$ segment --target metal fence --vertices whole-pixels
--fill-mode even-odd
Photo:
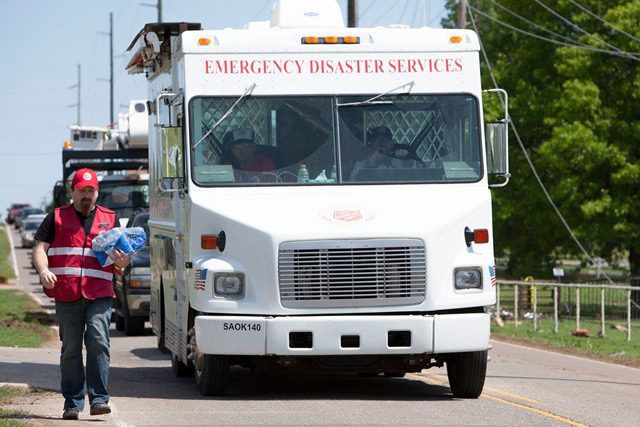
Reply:
[[[558,333],[558,322],[561,317],[575,318],[576,329],[580,330],[580,320],[586,318],[600,320],[600,336],[606,336],[605,323],[606,319],[626,320],[627,340],[631,341],[632,320],[640,319],[640,286],[629,286],[605,284],[585,284],[530,281],[515,281],[499,280],[497,284],[497,300],[495,309],[497,315],[509,317],[513,317],[516,323],[521,320],[531,320],[533,324],[533,329],[538,331],[538,320],[545,315],[553,316],[554,322],[554,332]]]

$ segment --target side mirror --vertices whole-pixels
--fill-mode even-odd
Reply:
[[[182,153],[183,149],[182,138],[182,127],[161,127],[162,149],[161,179],[159,183],[160,191],[165,192],[173,192],[182,190],[184,185],[184,179],[183,160]]]
[[[66,192],[63,181],[57,181],[54,186],[53,191],[53,199],[55,207],[60,207],[68,203],[68,199],[66,197]]]
[[[508,160],[508,148],[507,144],[508,138],[508,124],[504,122],[492,122],[486,124],[485,134],[487,145],[487,154],[488,174],[506,175],[509,173]]]
[[[500,96],[504,111],[504,118],[497,121],[486,123],[485,128],[485,137],[487,156],[487,170],[488,174],[498,176],[503,178],[503,182],[493,183],[489,184],[489,187],[502,187],[506,186],[510,178],[508,148],[508,131],[510,120],[508,109],[508,94],[502,89],[496,88],[482,91],[486,93],[496,93]]]

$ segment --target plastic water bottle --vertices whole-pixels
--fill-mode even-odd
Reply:
[[[337,176],[336,165],[334,164],[331,171],[330,176],[330,181],[331,179],[334,183],[337,179]]]
[[[302,183],[308,183],[309,181],[309,173],[306,164],[300,164],[300,165],[297,176],[297,182]]]

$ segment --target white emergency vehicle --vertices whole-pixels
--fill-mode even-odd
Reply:
[[[194,374],[203,395],[219,395],[234,377],[230,366],[375,374],[398,376],[446,363],[452,393],[460,397],[478,397],[484,385],[491,322],[484,308],[496,302],[490,186],[507,183],[506,120],[483,127],[478,38],[472,31],[422,28],[345,28],[338,2],[283,0],[274,5],[271,22],[251,23],[244,29],[202,30],[199,23],[146,24],[131,43],[130,74],[145,73],[149,87],[150,121],[149,160],[150,165],[151,321],[160,347],[170,350],[176,375]]]

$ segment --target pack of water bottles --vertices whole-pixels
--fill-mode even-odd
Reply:
[[[118,248],[126,254],[134,253],[144,247],[147,240],[146,233],[142,227],[121,228],[117,227],[95,237],[92,242],[92,248],[100,264],[104,267],[112,264],[114,262],[112,255],[114,248]]]

